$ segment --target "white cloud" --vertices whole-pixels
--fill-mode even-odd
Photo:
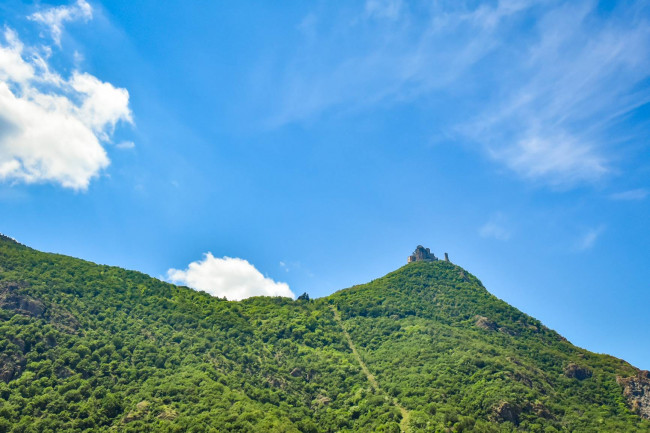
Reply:
[[[75,71],[68,80],[52,70],[47,60],[51,53],[48,47],[25,47],[11,29],[5,29],[3,44],[0,40],[0,180],[29,183],[52,182],[77,190],[86,190],[90,181],[109,165],[109,159],[102,142],[108,142],[118,121],[132,123],[128,91],[114,86],[89,74]]]
[[[76,189],[86,189],[91,178],[108,165],[109,161],[105,151],[90,128],[83,123],[70,100],[65,97],[41,94],[35,94],[25,97],[16,96],[5,83],[0,83],[0,122],[5,127],[0,137],[0,180],[18,180],[27,183],[54,181],[65,187]]]
[[[121,120],[131,123],[132,119],[131,113],[128,106],[129,102],[129,92],[125,89],[116,88],[109,83],[103,82],[91,75],[86,73],[79,73],[75,72],[70,80],[69,84],[81,97],[82,103],[78,110],[79,115],[83,120],[85,124],[92,128],[94,132],[100,135],[104,140],[108,139],[109,133],[112,133],[117,122]]]
[[[590,229],[577,241],[576,246],[577,251],[583,251],[591,249],[595,244],[598,239],[605,229],[605,226],[601,225],[601,226],[594,228]]]
[[[204,291],[216,297],[225,297],[230,300],[239,300],[254,296],[278,296],[296,298],[286,283],[276,282],[260,273],[254,266],[244,259],[227,257],[216,258],[208,251],[203,259],[190,263],[186,270],[168,269],[168,280],[174,283],[186,285],[195,289]]]
[[[628,201],[637,201],[644,200],[649,194],[648,190],[644,189],[635,189],[612,194],[610,196],[611,200]]]
[[[6,45],[0,45],[0,81],[10,81],[22,83],[32,79],[35,73],[34,67],[23,59],[22,54],[24,47],[16,34],[13,30],[6,28],[4,34]]]
[[[502,241],[506,241],[510,239],[511,235],[511,230],[507,227],[508,223],[507,219],[504,215],[500,213],[495,213],[479,230],[479,235],[484,238],[491,238]]]
[[[77,0],[77,2],[68,6],[61,6],[49,8],[32,14],[29,18],[46,26],[49,30],[50,34],[56,45],[60,46],[64,23],[80,20],[85,21],[92,19],[92,7],[84,0]]]

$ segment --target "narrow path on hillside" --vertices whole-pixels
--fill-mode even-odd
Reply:
[[[354,356],[371,385],[376,392],[381,394],[388,395],[382,391],[377,381],[374,376],[369,370],[359,354],[354,344],[350,335],[345,328],[337,308],[333,305],[329,305],[332,311],[335,319],[342,331]],[[402,417],[400,425],[400,429],[402,433],[407,433],[410,419],[410,415],[407,409],[402,406],[395,397],[392,400],[393,405],[400,410]]]

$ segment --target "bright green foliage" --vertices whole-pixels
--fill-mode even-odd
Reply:
[[[636,370],[624,361],[605,355],[597,355],[572,345],[555,332],[488,293],[477,279],[451,263],[440,261],[431,263],[413,263],[370,283],[341,291],[329,297],[328,302],[336,304],[347,324],[347,328],[370,369],[384,388],[412,413],[412,425],[419,431],[468,431],[483,432],[524,431],[528,432],[583,431],[621,432],[650,431],[650,424],[628,411],[615,376],[635,375]],[[582,380],[566,377],[565,368],[572,362],[591,372],[591,377]],[[505,402],[518,414],[508,422],[497,408]]]
[[[392,398],[409,410],[411,431],[542,432],[565,431],[650,431],[650,423],[629,412],[616,376],[635,375],[634,368],[619,360],[578,349],[536,321],[490,295],[476,279],[458,267],[444,262],[414,263],[369,284],[348,289],[322,299],[253,298],[233,303],[186,288],[171,285],[139,273],[33,250],[0,237],[0,432],[122,431],[127,432],[276,432],[399,431],[401,415]],[[345,326],[382,391],[374,391],[352,353],[339,324],[335,321],[330,305],[338,307]],[[567,377],[564,370],[572,362],[592,374],[583,380]],[[480,317],[486,329],[475,326]],[[506,420],[508,409],[516,418]]]

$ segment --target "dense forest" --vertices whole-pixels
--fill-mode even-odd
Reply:
[[[458,266],[444,261],[411,263],[379,279],[316,300],[260,297],[234,302],[157,280],[141,273],[96,264],[65,256],[39,252],[2,236],[0,240],[0,432],[16,432],[315,432],[650,432],[650,422],[625,390],[626,378],[641,377],[638,370],[622,360],[577,348],[546,326],[491,295],[475,277]]]

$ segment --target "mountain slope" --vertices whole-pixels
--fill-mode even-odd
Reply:
[[[337,292],[329,297],[311,301],[280,298],[253,298],[239,302],[230,302],[133,272],[59,255],[39,252],[2,237],[0,241],[0,432],[119,431],[193,432],[250,431],[319,432],[350,431],[594,431],[650,431],[650,423],[631,412],[618,377],[636,377],[638,371],[624,361],[576,348],[535,320],[490,295],[478,280],[460,268],[447,262],[413,263],[368,284]]]
[[[537,321],[489,294],[478,280],[459,267],[443,261],[429,263],[413,263],[368,284],[341,291],[331,296],[329,302],[336,304],[344,319],[346,328],[359,348],[362,357],[381,385],[410,411],[412,427],[424,430],[429,426],[461,425],[474,427],[481,431],[503,431],[494,427],[494,422],[528,431],[634,431],[634,425],[642,432],[650,428],[627,410],[617,378],[635,375],[638,371],[624,361],[605,355],[597,355],[576,347]]]

